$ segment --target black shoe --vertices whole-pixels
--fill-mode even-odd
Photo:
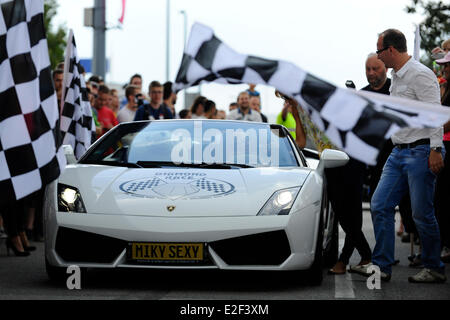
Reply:
[[[14,252],[15,256],[23,257],[31,255],[29,251],[19,251],[13,244],[9,238],[6,240],[7,256],[9,256],[9,253],[10,249]]]
[[[25,251],[32,252],[30,251],[35,251],[36,249],[36,247],[34,246],[23,246]]]

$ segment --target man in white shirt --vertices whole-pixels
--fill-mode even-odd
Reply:
[[[442,147],[443,131],[442,127],[436,128],[406,128],[398,131],[391,137],[394,147],[384,167],[382,175],[371,201],[371,210],[376,242],[372,257],[372,263],[361,266],[354,266],[349,270],[369,277],[372,264],[380,268],[382,281],[390,281],[392,268],[394,261],[395,235],[394,224],[395,208],[408,189],[410,193],[412,212],[422,246],[421,258],[424,268],[417,274],[408,278],[409,282],[422,283],[437,283],[446,281],[444,265],[440,259],[440,237],[439,228],[434,213],[433,200],[436,175],[443,167]],[[393,68],[392,74],[391,95],[427,102],[434,104],[440,104],[439,86],[436,77],[432,71],[408,55],[405,36],[399,31],[394,29],[388,29],[379,35],[377,46],[378,58],[383,61],[388,68]]]
[[[239,94],[237,100],[238,108],[233,110],[228,114],[227,119],[232,120],[238,120],[251,121],[262,122],[262,118],[260,113],[250,108],[249,99],[250,97],[248,92],[244,91]]]
[[[138,106],[136,102],[136,98],[135,94],[139,91],[137,87],[133,85],[128,85],[125,91],[125,95],[128,102],[125,106],[124,108],[120,109],[117,115],[117,119],[119,123],[125,122],[129,122],[133,121],[137,110]]]

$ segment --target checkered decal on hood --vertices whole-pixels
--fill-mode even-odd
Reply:
[[[225,181],[214,179],[204,177],[193,181],[174,180],[164,180],[157,177],[138,179],[125,182],[120,184],[119,188],[121,191],[134,196],[150,198],[170,199],[174,200],[179,199],[203,199],[228,195],[234,192],[235,188],[233,184]]]

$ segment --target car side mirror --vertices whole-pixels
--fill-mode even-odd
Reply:
[[[336,167],[343,166],[349,161],[349,156],[344,152],[337,150],[329,149],[325,149],[321,154],[320,161],[318,166],[316,170],[319,174],[323,174],[324,169],[327,168],[332,168]]]
[[[67,164],[75,164],[77,161],[75,157],[73,149],[71,145],[62,145],[63,150],[66,158]]]

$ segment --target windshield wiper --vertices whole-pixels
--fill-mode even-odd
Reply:
[[[161,168],[164,166],[175,166],[177,165],[172,162],[168,161],[137,161],[136,163],[144,168]]]
[[[200,165],[199,164],[187,163],[176,163],[169,161],[137,161],[137,164],[141,165],[142,167],[149,168],[159,168],[167,166],[170,167],[200,167]]]
[[[244,164],[227,164],[234,167],[245,168],[255,168],[255,167],[250,165]]]
[[[255,167],[249,165],[243,164],[236,164],[216,163],[206,163],[202,162],[202,163],[195,164],[197,163],[184,164],[180,164],[183,166],[195,168],[215,169],[223,169],[242,168],[253,168]]]
[[[142,166],[137,163],[133,163],[117,161],[101,160],[97,160],[93,161],[84,161],[80,163],[83,164],[98,164],[103,165],[116,166],[132,168],[143,168]]]
[[[213,163],[210,164],[206,163],[176,163],[169,161],[139,161],[136,163],[146,168],[152,167],[150,168],[156,168],[165,166],[178,167],[200,168],[209,169],[231,169],[236,167],[241,168],[252,168],[254,167],[244,164],[235,164]]]
[[[249,165],[243,164],[235,164],[217,163],[208,164],[206,163],[200,163],[202,164],[193,165],[203,168],[216,169],[223,169],[242,168],[254,168],[254,167]]]

